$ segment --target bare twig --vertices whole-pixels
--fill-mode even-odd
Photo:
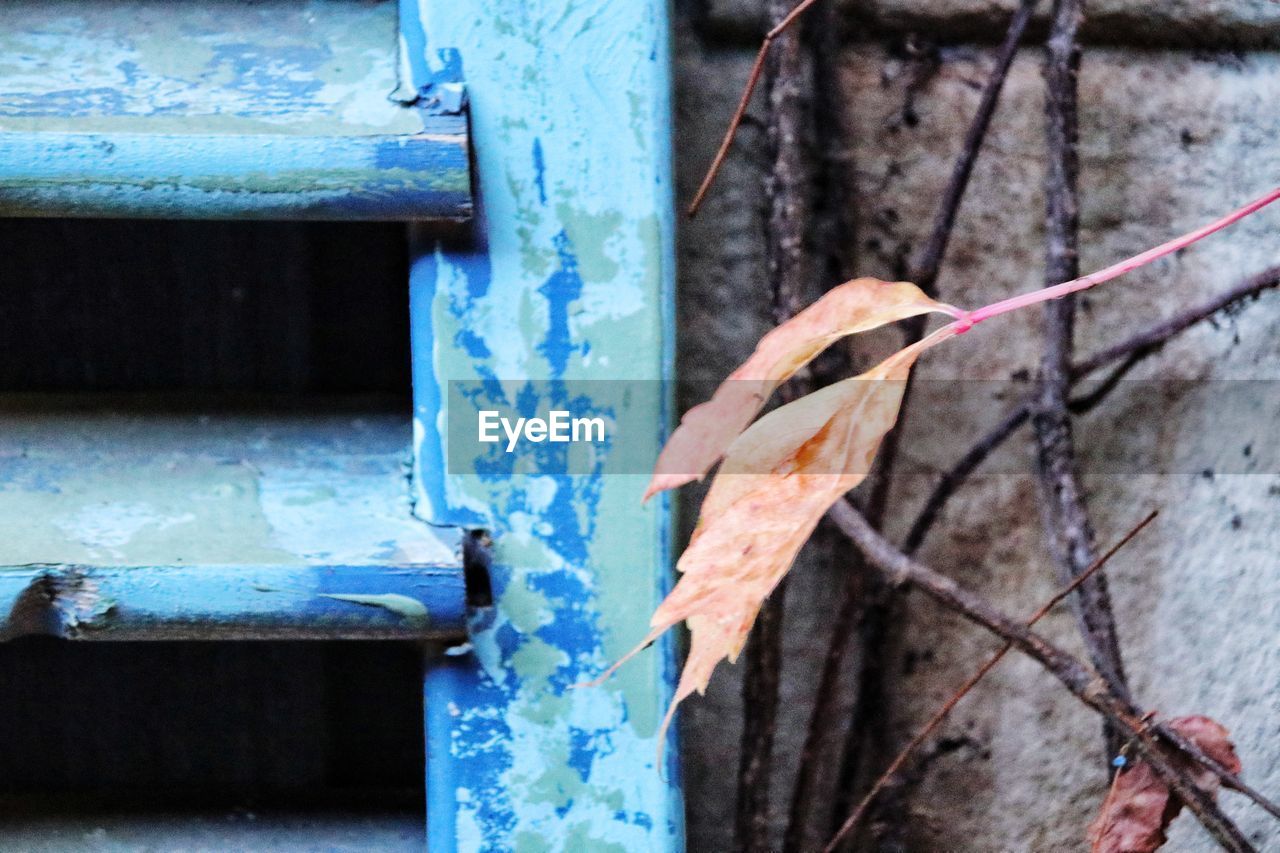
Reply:
[[[986,600],[896,549],[846,500],[837,501],[827,515],[856,543],[866,558],[865,562],[898,586],[909,584],[939,603],[1007,641],[1041,665],[1083,703],[1095,711],[1127,737],[1135,739],[1135,746],[1158,774],[1224,849],[1235,851],[1254,850],[1229,817],[1222,813],[1215,802],[1191,780],[1186,771],[1170,761],[1165,751],[1151,738],[1142,715],[1127,699],[1116,694],[1106,682],[1081,661],[990,605]],[[833,851],[843,838],[841,832],[825,848]]]
[[[746,853],[768,853],[770,849],[769,793],[772,774],[772,754],[779,698],[784,587],[780,586],[763,605],[756,620],[748,650],[742,691],[744,707],[734,831],[734,849]]]
[[[1247,784],[1234,773],[1202,750],[1192,741],[1184,737],[1171,727],[1163,723],[1157,723],[1152,727],[1157,736],[1188,755],[1195,761],[1218,776],[1224,786],[1243,794],[1274,817],[1280,820],[1280,806]]]
[[[1187,774],[1184,767],[1171,761],[1159,744],[1152,738],[1143,719],[1124,718],[1121,714],[1117,714],[1120,729],[1132,735],[1141,756],[1173,793],[1200,821],[1205,828],[1225,851],[1254,851],[1255,849],[1243,835],[1233,821],[1222,812],[1214,799]]]
[[[1062,582],[1079,575],[1095,558],[1094,534],[1077,473],[1068,401],[1075,306],[1073,297],[1068,296],[1045,305],[1045,339],[1032,422],[1036,439],[1039,494],[1045,532]],[[1078,275],[1078,160],[1077,81],[1080,58],[1078,31],[1083,19],[1082,0],[1055,0],[1045,66],[1048,167],[1046,182],[1046,285],[1075,279]],[[1078,625],[1091,661],[1112,688],[1123,697],[1128,692],[1115,623],[1105,576],[1097,576],[1081,587],[1075,600]],[[1104,722],[1105,744],[1104,761],[1108,763],[1123,742],[1113,723]]]
[[[842,753],[837,804],[842,808],[851,800],[863,739],[882,740],[869,730],[883,719],[883,663],[892,617],[893,600],[884,589],[876,589],[876,582],[852,577],[846,584],[819,685],[806,740],[809,749],[826,740],[836,722],[833,710],[836,688],[855,634],[861,634],[864,660],[858,691],[858,701]],[[1018,47],[1038,0],[1023,0],[1012,17],[980,99],[936,211],[929,236],[912,268],[911,277],[927,294],[936,294],[936,283],[962,201]],[[887,501],[897,454],[901,426],[886,437],[876,462],[876,473],[868,503],[868,516],[878,528]],[[810,795],[819,767],[802,765],[793,801],[793,818]],[[924,317],[903,322],[905,345],[920,339],[924,329]],[[909,380],[900,411],[905,420],[911,393]],[[855,620],[862,616],[862,631],[855,633]],[[792,833],[790,850],[797,850],[798,839]]]
[[[1101,403],[1119,384],[1128,373],[1142,360],[1143,356],[1138,353],[1132,353],[1122,362],[1110,371],[1103,381],[1083,395],[1077,395],[1070,398],[1067,407],[1069,412],[1073,415],[1085,414]]]
[[[753,64],[736,109],[716,154],[686,212],[689,217],[695,216],[720,170],[744,117],[765,66],[765,62],[773,42],[787,30],[816,0],[801,0],[765,34]]]
[[[809,229],[813,172],[809,143],[810,102],[807,70],[799,32],[794,29],[781,38],[767,65],[765,77],[768,105],[767,129],[773,164],[764,186],[769,205],[766,239],[774,318],[780,326],[808,303],[812,278],[806,243]],[[771,849],[769,801],[779,691],[785,582],[774,590],[757,619],[743,684],[744,718],[737,796],[736,849],[750,853],[766,853]],[[803,9],[785,0],[770,0],[767,11],[778,24],[770,33],[767,43],[784,31]],[[812,390],[807,374],[796,378],[783,389],[784,397],[795,398]]]
[[[1273,266],[1243,280],[1220,294],[1164,320],[1072,365],[1071,380],[1073,384],[1107,365],[1121,361],[1123,370],[1127,370],[1143,359],[1158,351],[1173,337],[1220,312],[1280,285],[1280,266]],[[995,427],[976,442],[956,464],[943,475],[925,502],[904,543],[906,553],[915,553],[952,495],[992,452],[1029,419],[1030,401],[1024,399]],[[1073,412],[1087,411],[1100,402],[1117,386],[1113,380],[1123,375],[1119,369],[1097,389],[1084,398],[1073,399],[1069,405]]]
[[[1073,365],[1071,372],[1073,380],[1077,380],[1103,367],[1134,355],[1147,355],[1158,350],[1172,337],[1226,309],[1280,285],[1280,265],[1270,267],[1245,279],[1211,299],[1176,314]]]
[[[929,237],[912,271],[912,280],[927,293],[933,294],[959,208],[998,102],[1005,81],[1027,26],[1039,0],[1022,0],[1011,19],[1004,39],[996,54],[994,65],[983,90],[977,111],[968,128],[949,180],[940,201]]]
[[[833,792],[848,714],[843,711],[843,679],[851,668],[847,662],[859,641],[855,628],[876,577],[867,571],[845,571],[833,624],[849,626],[827,649],[806,736],[798,761],[783,841],[783,853],[811,851],[828,836],[835,806]],[[855,195],[851,188],[854,170],[848,158],[819,157],[813,212],[814,254],[825,262],[818,275],[824,282],[841,282],[855,276]],[[847,40],[848,15],[831,3],[816,6],[805,23],[807,48],[813,64],[813,128],[816,151],[823,151],[830,140],[840,139],[849,115],[849,102],[840,84],[841,47]],[[809,547],[827,567],[846,569],[862,556],[847,538],[829,525],[820,525]],[[812,364],[813,384],[818,388],[849,375],[850,354],[847,348],[834,346]]]
[[[1014,646],[1007,640],[944,704],[901,750],[883,773],[879,776],[841,827],[840,834],[846,836],[856,827],[872,802],[899,772],[909,757],[942,723],[961,700],[994,668]],[[1026,621],[1026,627],[1031,627],[1103,566],[1157,516],[1158,511],[1153,511],[1127,533],[1092,565],[1059,591]]]
[[[950,469],[946,472],[935,486],[917,517],[904,542],[903,551],[909,554],[915,554],[946,503],[963,482],[991,453],[1029,419],[1029,408],[1024,401],[985,435]]]

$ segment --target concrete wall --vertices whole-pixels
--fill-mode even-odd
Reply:
[[[1251,783],[1280,796],[1280,470],[1271,451],[1280,408],[1270,387],[1198,380],[1280,379],[1280,293],[1268,293],[1244,309],[1193,329],[1139,367],[1132,382],[1076,425],[1083,475],[1100,540],[1110,542],[1153,507],[1162,515],[1109,569],[1127,665],[1138,702],[1165,714],[1206,713],[1230,727]],[[1082,268],[1095,269],[1204,223],[1275,185],[1280,166],[1280,4],[1260,0],[1098,1],[1081,77]],[[836,151],[851,168],[858,272],[892,279],[921,243],[992,60],[989,43],[1001,37],[1011,0],[875,0],[843,7],[858,24],[840,59],[840,95],[848,100],[848,122]],[[935,756],[910,802],[912,851],[1077,850],[1105,789],[1098,721],[1029,661],[1010,658],[960,707],[941,734],[959,747]],[[1030,44],[1016,63],[964,205],[939,286],[945,300],[970,307],[1041,285],[1044,163],[1041,52]],[[749,125],[701,216],[681,225],[680,364],[685,376],[723,376],[769,325],[762,229],[763,133]],[[992,322],[923,360],[918,373],[929,381],[908,414],[891,533],[900,538],[940,470],[1007,410],[1018,393],[1009,380],[1034,374],[1040,343],[1037,313]],[[921,556],[1015,614],[1032,612],[1056,587],[1039,526],[1028,434],[1023,431],[1005,446],[950,506]],[[1076,346],[1084,355],[1280,260],[1280,209],[1261,214],[1200,246],[1094,291],[1082,300]],[[761,4],[755,0],[707,0],[686,5],[678,39],[678,166],[682,199],[690,198],[728,119],[755,50]],[[990,638],[914,596],[896,630],[891,728],[905,739],[996,646]],[[705,699],[688,702],[684,732],[691,851],[730,850],[742,667],[722,667]],[[790,585],[776,823],[780,832],[842,571],[810,555],[795,571]],[[1225,807],[1261,849],[1280,849],[1280,828],[1239,796],[1225,795]],[[1210,850],[1214,845],[1191,817],[1177,821],[1169,850]],[[1042,622],[1046,635],[1080,650],[1069,608]],[[926,74],[902,47],[909,33],[939,62]],[[867,345],[854,344],[857,363],[871,358]],[[685,503],[686,530],[698,502]]]

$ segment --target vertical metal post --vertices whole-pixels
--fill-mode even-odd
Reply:
[[[433,523],[483,526],[493,533],[493,605],[472,627],[470,646],[432,666],[424,681],[428,746],[428,829],[432,850],[678,850],[683,848],[683,817],[673,739],[656,767],[656,732],[675,678],[672,644],[665,639],[599,689],[570,689],[593,676],[647,632],[647,618],[670,584],[669,519],[665,502],[639,505],[646,474],[574,475],[547,469],[507,476],[480,476],[447,455],[443,408],[450,379],[519,380],[539,394],[590,394],[588,379],[656,383],[670,378],[673,348],[673,218],[669,136],[671,128],[667,3],[663,0],[607,0],[578,4],[555,0],[405,1],[402,46],[415,45],[412,61],[402,62],[419,92],[430,92],[442,76],[461,72],[469,97],[478,214],[472,233],[442,240],[425,229],[415,237],[411,272],[416,444],[414,486],[418,515]],[[625,422],[647,426],[617,437],[631,458],[655,457],[671,413],[662,394],[642,394],[644,412],[631,411]]]

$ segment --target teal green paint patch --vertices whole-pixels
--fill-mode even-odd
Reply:
[[[553,725],[557,720],[562,719],[570,709],[571,703],[569,696],[543,693],[524,706],[520,707],[515,711],[523,718],[533,723],[541,725]]]
[[[515,628],[524,633],[532,633],[546,623],[548,614],[551,610],[550,604],[545,595],[522,585],[512,584],[504,593],[499,603],[501,611]],[[503,551],[503,559],[509,559],[513,556],[510,551]]]
[[[639,93],[631,92],[628,96],[631,119],[630,123],[634,136],[637,149],[642,151],[646,147],[645,143],[644,132],[646,128],[646,118],[643,113],[647,103]]]
[[[619,273],[619,263],[608,255],[607,243],[616,236],[623,221],[622,214],[616,210],[595,214],[587,213],[567,203],[559,203],[557,207],[557,215],[564,225],[578,263],[579,271],[585,282],[604,282],[612,280]]]
[[[295,495],[285,499],[282,503],[287,506],[310,506],[334,499],[338,495],[332,487],[324,486],[318,486],[303,494]]]
[[[526,681],[531,687],[542,684],[563,665],[568,662],[568,656],[562,651],[537,637],[529,637],[511,657],[511,663],[517,675]]]
[[[545,853],[546,847],[546,840],[542,834],[526,830],[522,830],[516,836],[513,848],[513,853]]]
[[[534,803],[546,803],[558,808],[563,808],[572,802],[586,787],[580,775],[574,769],[550,759],[546,771],[541,776],[529,784],[527,788],[529,800]]]
[[[630,853],[625,845],[619,843],[608,841],[592,833],[591,828],[588,824],[583,823],[574,826],[565,841],[564,848],[565,853]]]
[[[428,527],[413,518],[401,469],[411,441],[411,426],[403,416],[374,409],[319,403],[305,411],[257,411],[206,403],[194,404],[149,397],[80,394],[73,397],[0,395],[0,459],[9,460],[0,484],[0,563],[14,565],[52,563],[91,566],[128,566],[240,564],[255,565],[393,565],[455,562],[457,531]],[[337,591],[370,591],[357,586]]]
[[[428,609],[423,603],[406,595],[396,593],[366,594],[321,593],[321,597],[372,607],[379,607],[397,614],[414,626],[424,627],[429,624],[430,616]]]

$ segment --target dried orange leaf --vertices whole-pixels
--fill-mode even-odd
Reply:
[[[660,743],[678,703],[695,691],[703,692],[716,665],[725,658],[735,660],[766,597],[772,592],[827,509],[864,479],[880,443],[896,421],[908,373],[920,353],[953,333],[942,329],[927,339],[899,352],[867,372],[774,410],[734,441],[703,505],[699,524],[677,566],[683,576],[651,618],[652,631],[627,658],[683,619],[692,631],[690,651],[671,706],[662,724]]]
[[[750,491],[773,489],[780,476],[795,474],[856,476],[855,486],[868,474],[882,438],[895,424],[904,384],[919,354],[952,334],[950,330],[943,330],[894,354],[861,375],[835,383],[770,412],[732,441],[700,509],[700,532],[703,521],[716,517]],[[827,441],[816,440],[825,429]],[[838,420],[845,431],[836,433]]]
[[[1152,853],[1166,842],[1166,830],[1181,808],[1181,803],[1171,796],[1169,788],[1144,761],[1139,760],[1117,776],[1098,816],[1089,828],[1088,835],[1092,853]],[[1240,773],[1241,764],[1229,739],[1229,732],[1214,720],[1203,716],[1187,716],[1169,721],[1169,726],[1233,773]],[[1220,784],[1217,775],[1201,766],[1187,762],[1186,766],[1196,783],[1213,797]]]
[[[955,310],[926,296],[916,285],[906,282],[889,283],[870,278],[859,278],[838,286],[761,339],[752,356],[721,384],[711,399],[688,411],[662,451],[644,497],[702,478],[725,452],[732,442],[751,422],[778,386],[838,339],[931,311],[952,314]]]

